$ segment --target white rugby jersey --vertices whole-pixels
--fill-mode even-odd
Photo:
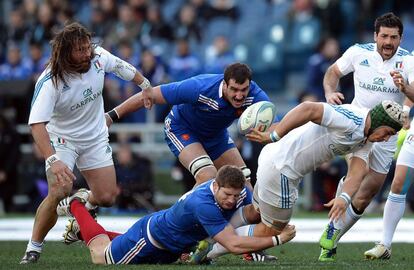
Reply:
[[[113,72],[119,58],[113,55],[101,47],[96,47],[95,50],[96,55],[91,62],[91,67],[88,72],[75,76],[66,78],[66,85],[59,81],[57,89],[53,86],[51,76],[50,67],[46,69],[37,80],[31,105],[31,109],[29,119],[29,125],[35,123],[48,122],[46,127],[48,131],[68,140],[81,143],[94,141],[108,138],[108,131],[105,120],[102,94],[104,83],[104,78],[105,72]]]
[[[275,168],[292,180],[302,179],[304,175],[314,170],[324,162],[330,160],[337,155],[344,155],[355,151],[363,147],[371,147],[371,143],[365,144],[364,128],[368,110],[359,108],[353,105],[330,105],[324,102],[324,111],[323,118],[320,125],[310,122],[289,132],[279,141],[275,143],[271,143],[265,146],[266,150],[266,156],[260,156],[259,158],[271,159]]]
[[[355,95],[352,104],[362,108],[366,108],[370,109],[379,103],[384,100],[392,100],[402,105],[405,96],[394,83],[390,73],[392,71],[400,71],[405,80],[411,83],[414,79],[413,57],[409,56],[409,52],[399,47],[396,53],[391,59],[383,61],[382,57],[377,51],[376,43],[370,43],[366,44],[357,44],[349,48],[336,62],[339,69],[343,75],[353,72]]]

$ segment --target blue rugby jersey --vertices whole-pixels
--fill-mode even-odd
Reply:
[[[244,188],[235,208],[231,210],[225,210],[221,208],[215,200],[212,188],[214,180],[210,180],[185,194],[170,208],[153,214],[150,223],[150,230],[152,237],[168,250],[174,253],[180,253],[187,250],[193,246],[199,241],[209,237],[213,237],[225,228],[232,216],[238,208],[251,203],[252,195],[248,189]]]
[[[261,101],[270,101],[266,93],[252,80],[250,84],[250,90],[244,103],[241,108],[235,108],[227,101],[223,97],[220,85],[224,78],[224,74],[202,74],[182,81],[161,85],[161,91],[163,96],[168,103],[174,105],[171,112],[175,120],[184,125],[201,136],[206,136],[211,137],[229,127],[235,119],[239,118],[243,111],[252,104]]]

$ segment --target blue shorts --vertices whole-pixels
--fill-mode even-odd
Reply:
[[[228,131],[226,130],[212,137],[207,138],[202,136],[197,135],[195,132],[189,129],[185,126],[181,124],[170,115],[168,115],[165,120],[165,127],[164,131],[165,135],[165,139],[170,149],[177,158],[181,151],[187,146],[193,143],[197,142],[201,144],[209,156],[213,161],[220,157],[223,153],[232,148],[235,148],[234,142],[229,135]]]
[[[151,216],[146,216],[137,221],[125,234],[120,235],[113,239],[110,245],[105,249],[105,258],[106,264],[169,264],[174,262],[179,258],[180,254],[175,254],[165,250],[157,248],[148,240],[147,229],[148,222]]]

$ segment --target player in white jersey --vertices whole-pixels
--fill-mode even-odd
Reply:
[[[377,18],[375,24],[374,43],[351,46],[333,65],[328,68],[324,78],[324,88],[327,102],[333,104],[342,104],[343,94],[337,91],[338,83],[341,77],[353,71],[355,94],[352,104],[359,107],[369,109],[379,102],[388,99],[402,104],[405,97],[414,100],[414,60],[407,51],[399,47],[403,31],[403,26],[399,18],[392,13],[387,13]],[[333,261],[335,257],[337,244],[342,235],[352,227],[362,215],[365,209],[383,184],[390,167],[396,147],[397,136],[393,136],[388,142],[375,143],[372,148],[369,160],[365,160],[366,153],[362,150],[354,153],[348,157],[348,170],[345,180],[357,183],[360,187],[352,199],[352,203],[348,206],[342,199],[335,200],[333,205],[332,210],[339,213],[345,213],[345,222],[339,221],[330,221],[322,235],[320,241],[321,248],[320,261]],[[337,195],[341,193],[341,187],[343,180],[338,185]]]
[[[105,73],[110,72],[125,80],[134,81],[143,89],[144,100],[147,107],[151,107],[151,84],[133,66],[114,56],[102,48],[93,46],[91,42],[91,33],[79,23],[72,23],[64,27],[52,40],[52,54],[48,65],[37,81],[32,101],[29,122],[34,139],[45,159],[46,171],[49,189],[48,194],[37,210],[32,235],[21,263],[24,264],[37,262],[41,253],[44,239],[49,231],[55,224],[57,219],[56,208],[59,202],[70,194],[75,177],[72,171],[75,163],[85,178],[91,191],[88,207],[92,208],[97,205],[109,206],[113,204],[117,194],[116,177],[112,157],[112,151],[108,142],[108,131],[105,118],[102,95]]]
[[[321,164],[332,159],[337,155],[342,155],[362,149],[370,150],[372,142],[385,141],[400,130],[403,124],[402,106],[392,101],[384,101],[370,110],[357,107],[353,105],[331,105],[327,103],[311,102],[302,103],[289,112],[278,124],[272,126],[272,132],[260,132],[255,129],[246,135],[247,139],[262,143],[269,143],[262,149],[258,161],[257,181],[254,187],[253,204],[261,217],[261,222],[256,225],[252,225],[248,232],[247,236],[271,236],[280,234],[289,223],[292,213],[292,209],[298,197],[298,186],[304,175],[315,169]],[[226,251],[216,243],[211,251],[207,254],[207,258],[214,258]],[[350,204],[350,198],[347,194],[352,194],[356,191],[356,187],[345,184],[343,189],[348,191],[340,196]],[[336,216],[333,212],[329,215]]]
[[[364,254],[367,259],[390,259],[391,255],[391,245],[393,236],[397,226],[404,214],[406,202],[406,196],[408,189],[414,178],[414,120],[410,123],[410,128],[407,133],[397,159],[395,172],[390,191],[384,208],[383,219],[383,226],[382,239],[371,249],[365,252]]]

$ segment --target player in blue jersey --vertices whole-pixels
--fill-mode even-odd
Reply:
[[[195,177],[196,185],[215,177],[217,170],[224,165],[229,164],[237,166],[241,168],[247,180],[250,180],[250,172],[228,133],[227,129],[242,113],[248,106],[259,101],[269,101],[269,97],[251,78],[251,70],[246,64],[234,63],[226,68],[224,74],[203,74],[178,82],[161,85],[153,88],[154,104],[169,104],[174,106],[165,120],[165,138],[171,150],[180,161]],[[142,94],[138,93],[121,104],[107,114],[108,125],[125,115],[143,107]]]
[[[265,249],[290,241],[295,235],[295,226],[290,226],[278,236],[262,237],[238,236],[251,228],[248,226],[233,225],[233,216],[236,216],[243,206],[251,203],[251,191],[245,188],[245,178],[239,167],[227,165],[218,170],[217,177],[201,185],[185,194],[170,208],[146,216],[137,221],[125,234],[119,234],[107,231],[95,221],[83,204],[87,199],[83,193],[76,194],[69,199],[61,202],[57,209],[58,214],[73,215],[76,219],[78,229],[73,229],[73,233],[78,233],[90,250],[93,263],[100,264],[133,264],[172,263],[176,261],[183,252],[188,252],[198,241],[211,237],[231,252],[237,254]]]

